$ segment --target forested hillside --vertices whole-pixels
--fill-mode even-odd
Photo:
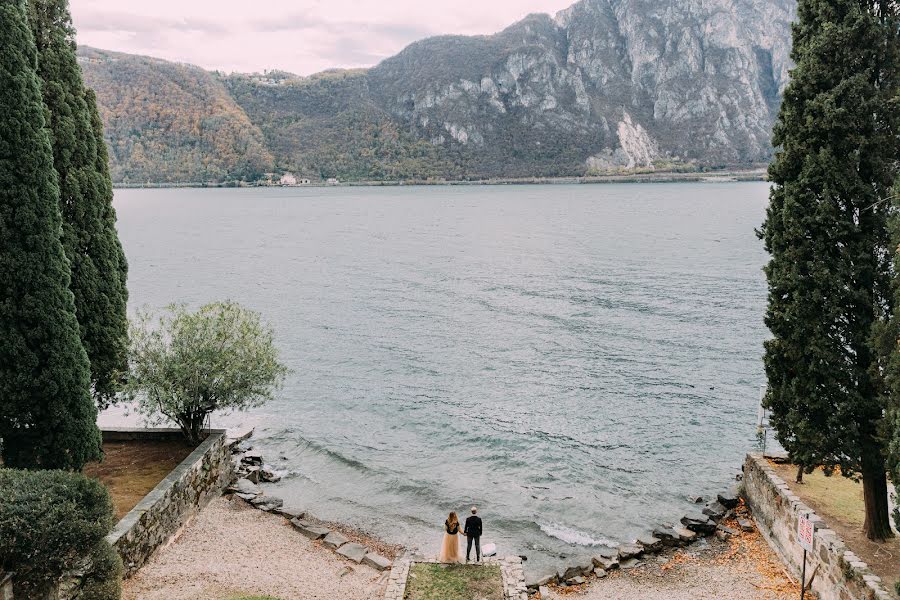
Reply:
[[[151,58],[111,52],[82,47],[78,52],[86,84],[95,90],[109,148],[112,178],[117,182],[201,182],[234,179],[257,179],[272,168],[273,160],[260,131],[233,100],[218,77],[198,67],[172,63]]]
[[[281,72],[224,75],[153,59],[82,48],[82,65],[88,85],[98,89],[116,181],[222,181],[258,178],[264,171],[289,171],[314,179],[336,177],[345,180],[463,179],[570,176],[653,169],[688,170],[748,166],[767,162],[772,155],[771,131],[788,78],[791,22],[796,0],[582,0],[555,16],[533,15],[492,36],[443,36],[419,41],[371,69],[327,72],[304,78]]]

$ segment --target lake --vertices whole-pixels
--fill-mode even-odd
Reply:
[[[761,362],[766,285],[761,269],[767,257],[753,230],[763,222],[768,186],[763,183],[660,184],[354,188],[116,190],[120,232],[130,264],[130,308],[234,299],[258,311],[275,327],[284,362],[293,370],[279,399],[252,414],[213,418],[213,427],[252,422],[257,427],[254,444],[286,478],[269,490],[319,517],[354,524],[384,538],[436,554],[447,512],[478,506],[486,524],[483,542],[495,542],[502,553],[527,554],[533,566],[589,552],[593,544],[629,541],[657,523],[676,520],[689,508],[688,495],[712,495],[728,486],[755,440],[755,418],[764,376]],[[103,422],[122,422],[121,411],[111,412]]]

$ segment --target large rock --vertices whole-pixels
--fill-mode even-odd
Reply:
[[[682,517],[681,523],[689,530],[704,534],[712,534],[716,529],[716,523],[706,515],[699,513],[691,512]]]
[[[642,535],[635,541],[643,548],[645,552],[655,553],[661,550],[663,546],[662,540],[651,535]]]
[[[332,549],[336,549],[345,544],[349,542],[349,539],[339,532],[335,531],[331,531],[323,540],[323,544],[327,547]]]
[[[304,536],[312,540],[318,540],[327,536],[331,532],[326,528],[322,527],[301,519],[297,518],[290,521],[292,526],[300,532]]]
[[[660,539],[665,546],[677,546],[681,544],[681,540],[679,535],[673,528],[667,527],[656,527],[652,533],[653,537]]]
[[[718,502],[727,509],[729,509],[737,507],[740,501],[740,496],[736,487],[733,486],[726,492],[718,494]]]
[[[691,530],[684,528],[680,528],[676,527],[674,530],[679,540],[679,544],[690,544],[697,540],[698,534]]]
[[[295,505],[284,505],[273,510],[274,513],[279,514],[289,519],[302,518],[306,517],[306,511],[303,509]]]
[[[619,567],[619,562],[618,558],[609,558],[602,556],[594,556],[592,560],[595,567],[600,568],[606,571],[610,571]]]
[[[262,453],[258,450],[250,450],[244,454],[241,460],[244,464],[251,465],[262,466],[263,460]]]
[[[526,587],[532,589],[551,584],[555,584],[558,580],[558,575],[555,569],[542,569],[544,570],[532,571],[527,571],[525,579]]]
[[[563,581],[568,581],[578,576],[590,574],[593,570],[594,566],[593,562],[589,559],[578,559],[577,561],[571,564],[564,569],[559,576],[559,579]]]
[[[269,512],[283,505],[283,500],[277,497],[264,495],[256,497],[249,502],[257,508],[264,511]]]
[[[367,565],[379,571],[386,571],[392,567],[392,562],[388,559],[376,553],[368,552],[363,559],[363,564]]]
[[[242,494],[247,494],[258,495],[262,494],[262,489],[254,483],[246,479],[239,479],[227,488],[227,492]]]
[[[621,564],[622,561],[639,556],[643,553],[643,548],[636,544],[623,544],[618,547],[618,556]]]
[[[341,555],[358,564],[362,562],[369,550],[364,546],[360,544],[351,542],[343,545],[335,551]]]
[[[723,519],[727,511],[727,510],[720,502],[716,501],[708,504],[703,510],[703,514],[708,516],[717,521]]]
[[[265,482],[274,483],[280,481],[282,478],[274,469],[267,465],[259,468],[259,477],[261,481]]]

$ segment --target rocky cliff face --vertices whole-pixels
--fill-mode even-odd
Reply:
[[[304,79],[280,73],[277,79],[238,75],[222,78],[224,88],[263,139],[276,167],[313,176],[368,179],[561,176],[644,168],[712,167],[746,165],[767,161],[771,155],[770,135],[788,76],[791,22],[796,0],[583,0],[554,16],[532,15],[493,36],[445,36],[421,40],[369,70],[327,73]],[[140,93],[139,82],[165,76],[165,68],[152,77],[115,73],[133,61],[83,63],[88,79],[108,104],[104,115],[119,113],[116,100],[132,112],[128,94]],[[128,88],[103,90],[125,80]],[[162,61],[142,61],[151,69]],[[140,137],[132,128],[124,133]]]
[[[791,21],[795,7],[794,0],[583,0],[552,18],[536,14],[489,38],[434,38],[415,44],[370,71],[373,92],[392,114],[410,125],[417,135],[445,148],[463,147],[476,154],[494,154],[492,147],[502,147],[514,154],[541,158],[543,145],[577,145],[586,169],[603,170],[649,166],[659,162],[693,161],[706,165],[744,164],[767,160],[771,153],[770,132],[788,75]]]

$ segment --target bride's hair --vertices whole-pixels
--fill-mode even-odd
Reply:
[[[451,511],[445,524],[446,524],[448,528],[452,528],[454,525],[458,525],[459,521],[456,513]]]

